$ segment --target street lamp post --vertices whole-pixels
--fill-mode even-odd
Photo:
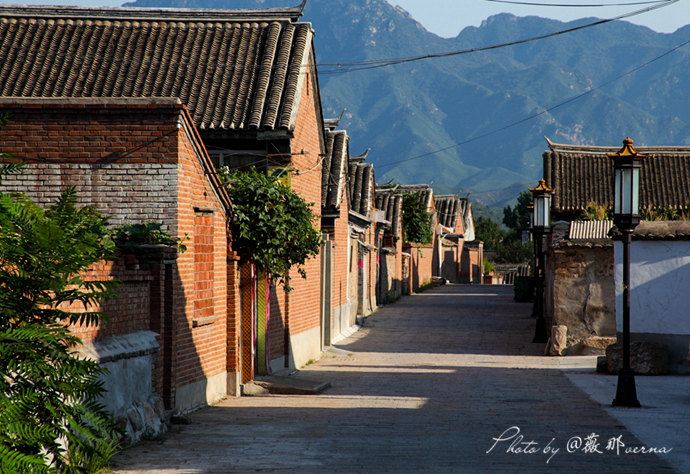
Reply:
[[[544,238],[551,230],[551,201],[553,190],[549,188],[545,181],[541,179],[535,188],[530,188],[533,198],[532,225],[531,229],[535,239],[536,255],[535,262],[536,290],[534,306],[534,314],[536,317],[536,322],[535,333],[533,343],[546,343],[548,339],[543,303],[544,295],[544,288],[545,268],[543,242]]]
[[[634,371],[630,366],[630,250],[631,236],[640,221],[639,210],[639,197],[641,161],[642,157],[633,146],[633,140],[627,137],[622,148],[617,152],[609,155],[613,162],[613,177],[614,199],[613,219],[616,227],[620,232],[623,249],[623,366],[619,373],[618,378],[616,396],[612,404],[616,406],[629,407],[641,407],[637,398]]]

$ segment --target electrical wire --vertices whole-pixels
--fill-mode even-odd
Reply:
[[[681,0],[646,0],[635,2],[628,2],[629,5],[642,5],[651,4],[651,6],[605,19],[601,19],[585,24],[548,33],[507,42],[472,48],[404,57],[383,58],[348,62],[309,64],[298,66],[309,70],[298,73],[306,75],[318,68],[318,74],[325,75],[341,74],[384,67],[430,59],[442,58],[493,50],[532,42],[562,35],[615,21],[629,18],[669,6]],[[207,61],[208,65],[213,64],[215,68],[232,70],[240,68],[247,71],[254,70],[263,67],[263,63],[244,64]],[[164,62],[147,60],[151,56],[145,55],[136,62],[129,58],[114,58],[110,61],[115,64],[125,62],[136,67],[145,64],[152,66],[159,66]],[[180,67],[187,67],[190,63],[182,61],[166,61],[165,64]],[[86,57],[78,56],[70,56],[73,60],[85,61]],[[67,57],[67,52],[55,56],[58,61]],[[8,49],[19,51],[21,46],[12,46]],[[558,4],[538,4],[542,6],[558,6]],[[272,66],[268,69],[274,71],[278,66]],[[510,0],[501,0],[501,3],[510,3]],[[485,0],[498,2],[500,0]]]
[[[508,124],[442,148],[421,154],[405,159],[386,163],[378,165],[379,169],[415,160],[455,148],[506,130],[534,119],[573,102],[607,86],[644,68],[656,62],[689,44],[690,44],[690,39],[643,63],[596,86],[591,87],[581,93],[548,107],[541,111],[530,115]]]

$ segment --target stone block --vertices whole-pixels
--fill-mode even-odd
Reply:
[[[569,347],[566,352],[567,355],[604,355],[607,347],[616,343],[617,339],[614,337],[608,337],[592,336],[587,338],[586,338]]]
[[[642,375],[659,375],[671,373],[669,350],[663,345],[647,341],[632,341],[630,349],[631,359],[630,364],[635,373]],[[606,350],[607,366],[608,372],[612,374],[617,374],[623,366],[622,355],[622,340],[615,344],[608,346]]]
[[[549,342],[548,351],[548,355],[555,356],[560,356],[564,355],[567,348],[567,334],[568,328],[564,325],[557,325],[551,327],[551,337]]]

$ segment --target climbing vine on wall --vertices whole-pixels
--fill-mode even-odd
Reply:
[[[403,196],[403,224],[404,240],[407,242],[426,244],[431,242],[433,238],[432,217],[428,212],[422,193],[410,193]]]
[[[295,265],[301,277],[307,277],[303,267],[306,260],[318,253],[320,244],[320,234],[314,226],[314,216],[311,210],[311,205],[275,177],[267,175],[254,169],[249,171],[233,172],[224,167],[220,173],[227,186],[233,205],[233,215],[232,228],[234,245],[241,257],[253,261],[260,271],[265,271],[274,279],[284,284],[285,289],[289,290],[289,270]]]

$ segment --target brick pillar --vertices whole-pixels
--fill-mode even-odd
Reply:
[[[226,326],[227,334],[227,348],[226,369],[228,376],[228,388],[227,393],[231,396],[240,396],[239,386],[241,382],[240,347],[241,322],[240,289],[240,278],[238,264],[238,258],[235,253],[229,250],[227,261],[227,322]]]

